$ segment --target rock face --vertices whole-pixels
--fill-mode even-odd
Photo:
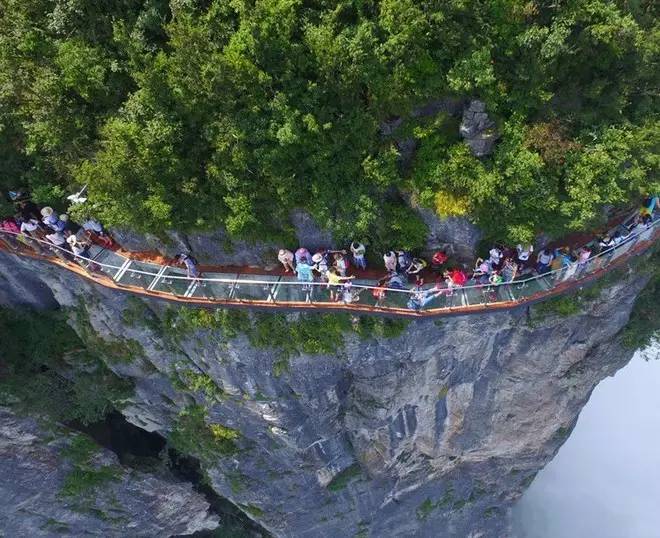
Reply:
[[[156,251],[165,256],[172,257],[179,252],[191,252],[203,263],[218,265],[262,266],[277,264],[277,252],[282,246],[263,241],[249,243],[245,241],[230,241],[224,230],[219,229],[214,232],[191,234],[187,234],[176,231],[167,231],[162,238],[149,234],[138,234],[128,230],[116,228],[112,230],[112,234],[120,245],[130,251]],[[297,240],[297,245],[284,245],[293,250],[300,244],[313,251],[319,248],[329,248],[335,246],[330,232],[319,227],[311,215],[302,210],[295,210],[291,212],[290,221]]]
[[[221,424],[240,432],[238,453],[217,456],[206,468],[213,488],[276,536],[317,537],[342,536],[442,536],[499,537],[508,535],[507,516],[510,507],[566,439],[596,383],[626,364],[632,354],[618,345],[615,335],[626,325],[635,297],[645,284],[646,277],[629,273],[594,300],[581,304],[581,312],[570,317],[546,316],[524,310],[412,322],[402,334],[394,337],[364,338],[353,332],[346,333],[332,355],[292,354],[283,368],[280,350],[253,347],[245,336],[207,328],[176,336],[163,329],[164,303],[145,302],[145,324],[124,322],[121,314],[128,308],[127,295],[102,289],[40,262],[15,260],[0,253],[0,269],[40,276],[61,305],[78,308],[81,298],[91,326],[104,339],[129,338],[139,343],[144,352],[130,363],[108,364],[117,374],[134,379],[136,394],[123,413],[133,424],[168,435],[182,410],[194,403],[208,408],[208,422]],[[173,385],[173,373],[184,367],[192,370],[221,390],[223,397],[211,398],[204,390],[184,389]],[[287,323],[299,323],[298,314],[288,314]]]
[[[469,262],[475,259],[477,247],[482,235],[478,228],[463,217],[454,217],[440,218],[433,210],[416,205],[416,210],[428,228],[426,247],[429,255],[438,250],[443,250],[454,255],[459,260]]]
[[[486,112],[486,107],[484,102],[477,100],[472,100],[464,110],[462,121],[460,127],[460,133],[476,157],[481,157],[489,155],[493,150],[495,143],[500,136],[495,129],[495,123],[491,120]]]
[[[90,468],[107,470],[106,480],[100,481],[98,486],[74,495],[64,493],[67,482],[76,470],[65,454],[76,438],[68,431],[44,431],[34,419],[18,417],[6,408],[0,408],[0,531],[0,535],[9,537],[70,536],[170,536],[217,528],[218,518],[207,513],[209,506],[204,497],[192,491],[191,486],[180,483],[170,476],[157,477],[119,467],[115,454],[103,449],[93,454]]]

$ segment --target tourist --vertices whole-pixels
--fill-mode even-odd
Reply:
[[[21,232],[25,238],[25,242],[36,252],[43,255],[43,250],[40,245],[39,241],[43,239],[43,234],[40,221],[34,218],[30,218],[26,220],[22,220],[20,227]]]
[[[468,279],[464,272],[460,269],[457,268],[452,270],[446,271],[443,274],[445,281],[450,292],[451,295],[454,289],[464,286]]]
[[[647,215],[652,216],[655,210],[660,204],[660,198],[656,195],[650,195],[644,200],[643,205],[641,212],[642,215]]]
[[[62,232],[53,230],[52,229],[51,233],[45,235],[45,239],[51,244],[51,251],[58,257],[63,260],[68,261],[72,260],[72,256],[70,254],[70,250],[67,243],[66,238]]]
[[[601,250],[601,252],[605,252],[613,248],[614,248],[615,244],[613,240],[609,235],[605,235],[600,240],[598,244]]]
[[[295,259],[296,265],[304,261],[307,265],[311,266],[313,262],[312,261],[312,257],[309,251],[305,247],[301,247],[296,250],[295,255]]]
[[[548,248],[542,249],[537,258],[536,272],[541,275],[546,273],[550,271],[550,267],[552,262],[554,258],[552,251]]]
[[[627,232],[624,236],[620,230],[617,230],[612,236],[612,242],[614,245],[614,247],[617,247],[627,239],[629,234]]]
[[[406,274],[410,276],[414,276],[417,283],[421,280],[421,272],[425,269],[427,265],[426,261],[420,258],[413,258],[412,262],[406,270]]]
[[[58,214],[50,207],[44,207],[41,211],[42,218],[42,222],[49,228],[54,231],[59,232],[63,232],[65,227],[65,223],[59,219]]]
[[[371,289],[371,293],[375,301],[375,306],[380,307],[384,301],[386,297],[387,289],[385,286],[386,281],[388,280],[389,276],[381,279],[377,282],[377,286]]]
[[[69,216],[66,214],[62,214],[59,218],[62,223],[63,228],[62,230],[67,236],[67,233],[76,235],[81,229],[81,226],[74,222],[70,220]]]
[[[491,265],[495,267],[499,266],[501,259],[502,261],[503,255],[502,250],[496,246],[489,251],[489,261]]]
[[[397,259],[398,269],[396,269],[400,272],[405,273],[407,269],[411,264],[413,259],[411,253],[401,250],[403,251],[397,251]]]
[[[90,244],[86,242],[81,241],[74,235],[69,235],[66,240],[71,250],[76,257],[90,258],[89,247],[90,249]],[[82,261],[81,259],[76,261]]]
[[[484,284],[488,282],[489,275],[493,268],[491,259],[485,260],[481,258],[477,258],[473,272],[472,277],[475,280],[480,284]]]
[[[365,245],[359,242],[353,241],[350,246],[351,253],[356,267],[362,270],[366,270],[367,265],[365,256],[366,250]]]
[[[384,263],[386,271],[390,273],[392,272],[396,272],[397,268],[397,258],[396,254],[392,251],[387,251],[383,256]]]
[[[424,308],[432,301],[436,298],[446,293],[445,289],[432,288],[424,291],[421,286],[417,286],[414,291],[407,304],[408,309],[419,311]]]
[[[312,268],[324,282],[326,279],[326,275],[329,269],[328,255],[323,252],[318,252],[313,255],[312,260],[313,263]]]
[[[505,258],[501,273],[504,282],[512,282],[517,275],[518,269],[518,265],[510,258]]]
[[[185,267],[187,276],[190,280],[191,278],[193,282],[199,283],[200,281],[201,273],[198,267],[198,263],[197,259],[190,255],[185,253],[178,253],[174,258],[175,262],[181,266]]]
[[[20,228],[15,218],[13,217],[8,217],[0,221],[0,231],[5,231],[0,236],[5,244],[12,250],[18,250],[19,248],[18,237],[20,233]]]
[[[337,269],[333,267],[327,273],[327,278],[328,280],[327,287],[330,293],[330,301],[334,302],[339,301],[342,284],[342,282],[349,280],[355,279],[355,276],[342,276],[338,273]]]
[[[533,251],[533,245],[529,244],[530,245],[523,246],[522,244],[518,244],[516,248],[517,254],[517,259],[521,268],[525,266],[529,260]]]
[[[284,249],[280,249],[278,253],[278,259],[284,268],[285,272],[294,272],[295,268],[294,267],[294,255],[291,251]]]
[[[493,285],[498,285],[504,282],[504,278],[497,270],[493,270],[489,277],[489,283]]]
[[[99,221],[87,215],[82,224],[82,227],[87,237],[92,241],[107,249],[114,249],[116,245],[114,240],[107,232]]]
[[[297,276],[297,279],[302,282],[313,282],[314,278],[313,279],[312,266],[306,260],[305,258],[301,258],[301,259],[296,265],[294,270]]]
[[[448,254],[444,251],[438,251],[433,254],[431,262],[431,269],[437,272],[442,270],[442,266],[446,263],[448,259]]]
[[[345,277],[349,266],[348,258],[341,252],[335,252],[333,258],[334,256],[334,261],[333,266],[337,271],[337,272],[341,277]]]
[[[406,289],[406,283],[407,279],[399,273],[395,272],[390,273],[387,278],[387,284],[388,288],[393,289]]]
[[[585,271],[590,258],[592,253],[590,249],[586,246],[579,248],[577,254],[577,262],[578,264],[576,272],[576,277],[580,277]]]
[[[362,290],[355,290],[353,287],[352,281],[348,280],[343,284],[342,289],[342,301],[346,304],[350,304],[359,300],[359,296]]]

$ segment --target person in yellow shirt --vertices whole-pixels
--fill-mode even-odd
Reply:
[[[327,273],[326,272],[328,282],[327,284],[330,294],[330,301],[334,302],[339,301],[341,296],[341,292],[342,282],[348,281],[354,279],[356,276],[340,276],[335,267],[329,269]]]

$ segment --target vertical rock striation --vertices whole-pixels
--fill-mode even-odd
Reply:
[[[206,421],[237,431],[236,450],[207,457],[205,466],[213,488],[276,536],[449,536],[498,537],[508,534],[507,511],[567,438],[596,383],[626,364],[632,353],[620,347],[615,336],[626,325],[636,296],[646,283],[646,277],[629,272],[591,301],[581,301],[579,313],[566,317],[525,310],[412,322],[400,336],[367,338],[348,331],[333,354],[292,353],[285,361],[280,350],[254,347],[245,335],[211,328],[179,333],[168,320],[167,304],[152,301],[142,304],[143,313],[130,323],[124,313],[131,307],[128,295],[102,289],[38,262],[11,259],[0,254],[0,265],[39,276],[61,305],[84,311],[88,324],[101,339],[133,339],[143,351],[130,362],[108,364],[119,375],[132,378],[137,392],[123,413],[135,425],[167,435],[177,428],[182,411],[198,405],[207,411]],[[182,384],[186,371],[202,382]],[[299,324],[299,314],[288,314],[287,323]]]

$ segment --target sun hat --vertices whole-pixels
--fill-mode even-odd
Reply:
[[[323,259],[323,255],[319,253],[317,253],[312,256],[312,260],[314,263],[318,263],[322,261]]]
[[[41,215],[44,217],[50,217],[54,212],[52,208],[47,206],[41,209]]]
[[[69,216],[66,214],[61,214],[59,218],[60,220],[65,222],[69,220]]]
[[[76,236],[75,235],[71,235],[65,240],[71,245],[75,245],[78,241]]]

